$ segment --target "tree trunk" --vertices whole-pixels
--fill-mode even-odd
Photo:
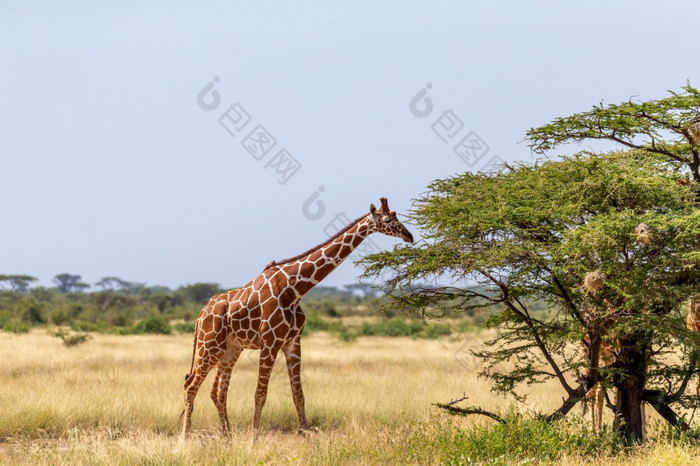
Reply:
[[[646,379],[646,357],[648,342],[648,335],[635,335],[635,337],[620,339],[619,354],[616,362],[613,366],[620,372],[613,377],[616,395],[615,419],[613,425],[613,430],[622,435],[627,441],[643,440],[644,434],[644,420],[642,414],[643,391]]]

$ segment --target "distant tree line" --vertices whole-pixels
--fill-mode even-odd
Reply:
[[[17,274],[0,275],[0,329],[21,332],[33,326],[54,325],[71,327],[74,331],[90,331],[124,333],[171,333],[171,322],[177,322],[175,330],[190,331],[201,308],[211,296],[225,290],[219,283],[197,283],[181,286],[175,289],[164,286],[148,286],[144,283],[130,281],[114,276],[104,277],[91,285],[85,282],[80,274],[60,273],[53,278],[54,287],[37,286],[38,279],[34,276]],[[316,287],[304,300],[304,308],[307,314],[337,317],[342,313],[338,310],[358,307],[363,310],[369,301],[375,297],[373,288],[368,284],[358,283],[339,288],[327,286]]]

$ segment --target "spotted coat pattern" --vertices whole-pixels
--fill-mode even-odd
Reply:
[[[395,212],[390,211],[386,199],[382,197],[380,210],[371,205],[369,214],[359,218],[324,243],[298,256],[278,263],[272,262],[256,277],[246,285],[211,297],[199,314],[195,328],[192,368],[185,381],[185,412],[182,435],[186,437],[190,429],[193,404],[197,391],[211,369],[216,368],[216,374],[210,395],[217,409],[224,434],[230,435],[230,427],[226,409],[227,393],[232,369],[244,349],[260,349],[259,373],[255,397],[255,409],[253,421],[253,439],[257,437],[261,413],[266,397],[271,371],[280,349],[285,356],[294,402],[302,430],[308,430],[309,426],[305,413],[301,376],[301,337],[305,319],[299,303],[302,296],[329,274],[370,234],[378,232],[413,242],[412,234],[397,220]]]
[[[697,299],[691,299],[689,303],[689,307],[687,319],[687,328],[692,332],[700,332],[700,300],[696,298]],[[700,396],[700,377],[699,375],[696,385],[696,395]]]
[[[606,396],[606,388],[599,380],[585,395],[586,401],[583,405],[583,415],[586,416],[587,407],[587,403],[591,402],[591,420],[593,428],[598,431],[602,430],[602,419],[604,404]],[[616,361],[615,350],[612,344],[602,340],[600,348],[599,363],[599,367],[608,367]],[[589,355],[590,339],[586,334],[585,337],[581,340],[580,351],[583,360],[590,362],[590,353]],[[617,399],[617,393],[615,393],[615,399]]]

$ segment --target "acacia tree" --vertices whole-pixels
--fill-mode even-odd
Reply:
[[[80,275],[76,275],[67,273],[62,273],[57,275],[53,279],[53,281],[57,286],[58,291],[62,293],[77,293],[82,291],[91,286],[81,281],[82,277]]]
[[[548,150],[560,143],[607,137],[635,150],[602,154],[582,153],[532,165],[519,164],[494,173],[464,174],[433,182],[409,212],[409,220],[422,230],[423,242],[365,257],[366,276],[374,277],[389,267],[395,274],[387,283],[388,305],[402,310],[430,312],[440,305],[467,309],[490,306],[495,311],[486,324],[498,330],[497,337],[475,353],[486,361],[481,375],[490,378],[496,391],[524,398],[521,386],[556,378],[567,395],[562,406],[545,417],[551,421],[567,413],[598,380],[613,385],[618,393],[617,404],[607,403],[615,412],[614,429],[628,439],[642,438],[641,402],[648,402],[670,423],[684,430],[689,427],[676,411],[699,401],[685,390],[696,369],[700,339],[687,330],[681,308],[700,281],[700,218],[694,181],[685,179],[678,168],[698,169],[694,129],[700,105],[700,95],[690,87],[666,100],[595,108],[590,112],[562,119],[527,133],[534,150]],[[594,297],[581,288],[585,274],[596,271],[606,278],[603,289]],[[610,366],[598,370],[602,341],[615,341],[616,361]],[[530,303],[545,300],[555,312],[551,316],[531,312]],[[639,242],[634,230],[641,222],[650,226],[649,241]],[[590,341],[588,360],[582,363],[577,347],[585,335]],[[500,368],[508,361],[509,371]]]
[[[2,283],[6,283],[10,286],[10,291],[22,293],[26,293],[28,291],[30,283],[38,281],[38,278],[28,275],[0,275],[0,289],[5,289]]]
[[[643,102],[629,101],[618,104],[593,106],[592,110],[556,119],[552,123],[528,130],[527,140],[530,147],[535,153],[543,154],[564,143],[579,143],[592,140],[604,140],[611,141],[625,148],[657,154],[671,162],[676,170],[686,169],[694,182],[700,183],[700,91],[687,84],[680,93],[670,92],[670,96],[662,99]]]

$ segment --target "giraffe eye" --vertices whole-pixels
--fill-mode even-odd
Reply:
[[[384,220],[385,223],[390,223],[392,222],[392,218],[388,217],[387,216]]]

